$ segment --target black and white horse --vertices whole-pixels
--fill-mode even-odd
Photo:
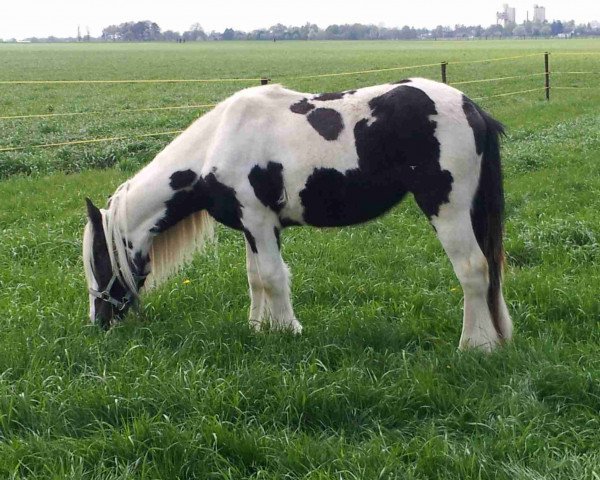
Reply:
[[[464,316],[460,347],[478,347],[488,350],[511,337],[512,325],[502,294],[501,275],[503,260],[502,235],[503,192],[499,148],[502,126],[455,88],[429,80],[419,78],[338,93],[303,94],[274,85],[246,89],[233,95],[191,125],[142,170],[116,190],[105,210],[99,210],[88,200],[88,223],[84,231],[83,256],[90,297],[90,318],[108,328],[138,297],[141,288],[157,286],[187,260],[212,234],[215,220],[246,235],[247,269],[251,297],[250,324],[258,329],[269,321],[272,328],[302,332],[291,303],[288,270],[280,254],[280,231],[295,224],[322,227],[353,225],[373,219],[388,211],[410,192],[429,219],[451,261],[464,293]]]

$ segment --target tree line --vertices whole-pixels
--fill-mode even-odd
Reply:
[[[147,21],[126,22],[116,25],[110,25],[104,28],[100,37],[95,38],[88,35],[82,38],[79,32],[76,38],[28,38],[31,42],[42,41],[106,41],[125,42],[164,41],[187,42],[191,41],[266,40],[270,41],[285,40],[396,40],[429,39],[500,38],[509,37],[545,37],[561,35],[568,36],[600,36],[600,23],[577,24],[573,21],[533,22],[529,21],[522,24],[492,25],[486,28],[480,25],[470,26],[458,24],[453,27],[440,25],[432,29],[414,27],[406,25],[402,27],[386,27],[381,25],[363,24],[334,24],[322,29],[317,25],[310,23],[300,26],[286,26],[280,23],[264,29],[258,29],[248,32],[227,28],[222,32],[212,31],[207,34],[199,23],[195,23],[186,31],[182,33],[170,30],[163,31],[157,22]]]
[[[334,24],[322,29],[317,25],[310,23],[300,26],[287,26],[280,23],[264,29],[258,29],[248,32],[227,28],[222,32],[205,32],[199,23],[192,25],[189,30],[181,33],[168,30],[163,33],[155,22],[147,21],[143,22],[131,22],[106,27],[102,33],[102,40],[131,41],[194,41],[217,40],[389,40],[402,40],[436,38],[471,38],[517,36],[555,36],[562,33],[569,33],[575,35],[600,35],[600,25],[590,24],[576,25],[574,21],[563,22],[557,21],[540,23],[528,21],[522,24],[494,25],[485,28],[480,25],[475,26],[457,25],[451,27],[438,25],[435,29],[417,28],[406,25],[402,27],[388,27],[369,24]]]

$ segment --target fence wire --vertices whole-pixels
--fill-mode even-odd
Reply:
[[[600,52],[557,52],[552,54],[554,55],[552,56],[589,56],[600,55]]]
[[[487,96],[479,97],[473,97],[472,100],[481,100],[494,98],[501,97],[523,94],[533,92],[544,91],[547,89],[544,87],[539,87],[537,88],[524,90],[504,93]]]
[[[111,114],[109,115],[124,113],[133,113],[157,111],[192,109],[199,109],[212,108],[216,106],[216,104],[203,104],[199,105],[170,106],[162,107],[152,107],[133,109],[126,109],[110,111],[98,111],[76,112],[71,112],[39,114],[18,115],[8,116],[0,116],[0,120],[30,119],[35,118],[64,117],[88,115],[96,115]]]
[[[446,62],[450,65],[469,64],[475,64],[492,62],[503,61],[518,59],[526,58],[543,55],[545,52],[538,52],[529,54],[513,56],[502,57],[498,57],[489,59],[477,60],[454,61]]]
[[[236,82],[257,82],[264,81],[265,77],[259,78],[225,78],[203,79],[126,79],[104,80],[4,80],[0,81],[0,85],[15,85],[22,84],[26,85],[39,84],[114,84],[131,83],[135,84],[170,83],[213,83]],[[284,77],[277,77],[282,80],[307,79],[354,75],[374,73],[390,71],[397,71],[439,66],[440,62],[427,64],[404,66],[344,72],[328,73],[302,76]],[[468,64],[473,64],[502,61],[524,58],[541,55],[543,53],[533,53],[531,54],[494,58],[482,60],[473,60],[442,62],[449,65]]]
[[[449,85],[461,85],[477,83],[489,82],[506,80],[524,78],[529,78],[539,76],[543,76],[546,74],[542,72],[542,73],[525,74],[523,75],[510,76],[491,78],[480,79],[463,81],[455,82],[450,82]]]
[[[126,83],[137,84],[150,84],[173,83],[214,83],[237,82],[243,83],[250,82],[258,82],[264,79],[260,78],[219,78],[215,79],[126,79],[104,80],[6,80],[0,81],[0,85],[41,85],[56,84],[60,85],[79,84],[122,84]]]
[[[145,134],[134,134],[125,136],[113,137],[108,137],[92,139],[86,139],[63,142],[22,146],[6,147],[0,148],[0,152],[5,152],[20,151],[32,148],[33,149],[55,147],[86,144],[114,141],[127,140],[133,138],[140,138],[160,136],[180,134],[184,130],[176,130],[174,131],[160,132]]]
[[[598,90],[598,87],[584,86],[554,86],[550,88],[553,90]]]
[[[78,84],[126,84],[197,83],[254,82],[266,83],[271,80],[261,76],[261,78],[229,78],[207,79],[143,79],[121,80],[8,80],[0,81],[0,85],[20,85],[55,84],[61,85]],[[395,71],[399,71],[442,66],[442,70],[449,65],[456,65],[477,64],[512,60],[540,56],[545,54],[540,52],[529,54],[494,58],[479,60],[471,60],[444,62],[344,72],[329,73],[289,77],[278,77],[279,81],[311,79],[357,75]],[[72,112],[0,116],[0,120],[7,120],[78,116],[159,111],[212,108],[217,104],[200,104],[178,106],[152,107],[106,111]],[[22,146],[0,147],[0,152],[10,152],[55,147],[90,144],[139,138],[155,137],[180,134],[183,130],[172,131],[78,140],[44,144]],[[600,75],[600,72],[590,71],[550,71],[537,73],[451,82],[450,85],[462,85],[536,77],[550,74],[575,75]],[[536,88],[485,96],[473,97],[473,100],[484,100],[550,90],[554,89],[559,90],[594,89],[598,87],[579,86],[553,86]],[[585,55],[600,55],[600,52],[560,52],[552,55],[556,56]]]

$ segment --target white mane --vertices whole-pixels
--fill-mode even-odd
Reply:
[[[109,206],[102,218],[105,237],[113,273],[117,272],[118,277],[127,288],[135,294],[138,295],[137,283],[134,278],[130,265],[129,258],[126,247],[129,241],[127,234],[128,230],[127,219],[127,207],[126,196],[129,185],[129,180],[118,187],[115,193],[111,198]]]
[[[179,268],[192,259],[195,253],[202,250],[206,243],[214,238],[214,219],[205,211],[200,211],[189,216],[167,230],[155,236],[152,241],[150,252],[151,270],[144,285],[146,290],[159,286],[170,276],[177,272]],[[118,273],[118,277],[127,288],[136,295],[139,294],[137,282],[131,269],[131,263],[127,249],[129,241],[127,234],[129,230],[127,223],[127,197],[130,181],[127,181],[117,188],[103,217],[103,225],[111,263],[112,271]]]
[[[214,239],[214,229],[215,221],[204,209],[187,217],[169,229],[161,233],[154,238],[150,252],[151,266],[151,271],[146,281],[144,288],[148,290],[159,285],[192,259],[195,253],[202,251],[206,244]]]

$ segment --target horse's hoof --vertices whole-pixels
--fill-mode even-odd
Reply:
[[[295,318],[290,321],[278,322],[271,322],[271,330],[274,331],[285,332],[289,332],[295,335],[301,335],[303,327]]]
[[[461,338],[459,345],[459,350],[463,351],[470,350],[478,350],[486,353],[490,353],[500,346],[501,344],[499,340],[493,340],[478,338]]]
[[[291,332],[295,335],[301,335],[303,328],[301,324],[295,318],[289,328]]]
[[[252,330],[256,332],[260,332],[262,329],[262,321],[260,320],[250,319],[249,321],[249,325]]]

